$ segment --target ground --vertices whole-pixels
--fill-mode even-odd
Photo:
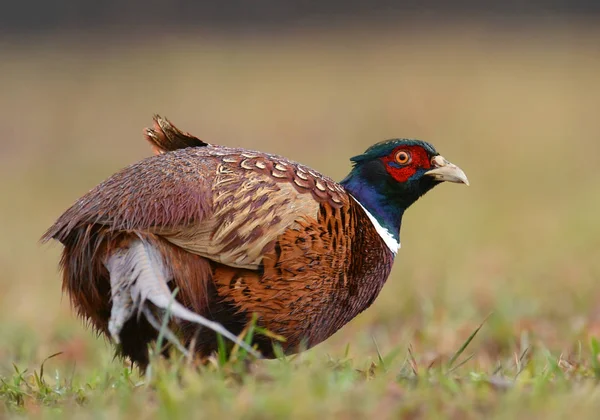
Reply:
[[[455,418],[596,418],[600,405],[598,341],[600,334],[600,177],[597,160],[600,150],[598,30],[583,22],[550,22],[545,26],[517,26],[503,32],[501,26],[467,23],[447,27],[441,23],[375,30],[361,26],[345,30],[298,32],[277,36],[181,34],[161,38],[152,34],[128,41],[98,36],[64,37],[0,43],[0,128],[2,195],[0,210],[0,417],[115,418],[161,417],[300,418],[422,418],[440,416]],[[151,154],[141,135],[155,112],[168,116],[176,125],[210,142],[280,153],[340,180],[349,171],[349,159],[377,141],[398,136],[425,139],[466,172],[472,186],[442,185],[417,202],[406,214],[401,235],[402,245],[389,280],[375,304],[327,341],[298,356],[269,361],[249,361],[239,354],[229,361],[217,359],[198,369],[175,355],[173,363],[155,360],[147,376],[114,357],[111,346],[76,319],[61,291],[57,264],[61,246],[38,244],[40,235],[73,201],[116,170]]]

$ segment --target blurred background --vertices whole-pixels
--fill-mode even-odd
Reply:
[[[383,351],[412,344],[418,357],[451,353],[491,313],[474,348],[477,364],[493,364],[496,358],[537,343],[556,351],[573,352],[579,341],[600,331],[600,176],[597,163],[600,150],[600,3],[595,1],[386,1],[256,2],[126,1],[82,2],[66,0],[4,2],[0,20],[0,373],[10,370],[12,362],[38,366],[45,357],[62,350],[61,360],[81,366],[110,363],[112,351],[74,316],[62,294],[57,266],[61,245],[39,245],[38,238],[73,201],[120,168],[151,154],[141,134],[155,112],[168,117],[180,128],[210,142],[278,153],[306,164],[338,180],[349,171],[349,159],[375,142],[399,136],[425,139],[468,174],[472,186],[442,185],[415,204],[405,216],[401,236],[403,244],[391,277],[375,305],[311,353],[341,356],[347,343],[352,343],[352,354],[374,356],[373,336]]]

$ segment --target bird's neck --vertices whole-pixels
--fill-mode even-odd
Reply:
[[[390,249],[395,253],[400,245],[400,229],[403,215],[406,208],[402,204],[392,196],[380,185],[374,184],[367,179],[358,174],[353,171],[340,183],[347,192],[354,197],[363,208],[367,211],[370,218],[375,219],[374,225]],[[393,250],[394,246],[387,242],[385,232],[381,232],[379,227],[385,230],[391,237],[396,244],[396,251]]]

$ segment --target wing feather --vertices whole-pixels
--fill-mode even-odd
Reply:
[[[63,242],[72,234],[82,228],[99,224],[111,231],[134,231],[156,234],[185,250],[234,267],[257,269],[261,264],[266,251],[272,249],[276,240],[288,230],[297,228],[299,223],[316,223],[320,203],[327,202],[336,208],[347,202],[348,198],[339,185],[303,166],[280,157],[257,152],[209,145],[175,150],[147,158],[120,171],[90,191],[69,208],[45,234],[43,240],[53,238]],[[273,170],[286,176],[272,177]],[[302,184],[293,181],[301,178]]]

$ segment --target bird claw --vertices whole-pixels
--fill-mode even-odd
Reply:
[[[138,318],[142,313],[155,330],[187,356],[189,352],[185,348],[170,329],[156,318],[150,308],[149,303],[165,311],[167,317],[172,315],[174,319],[189,321],[208,328],[228,339],[259,359],[261,355],[245,342],[227,330],[220,324],[191,311],[175,300],[167,285],[168,271],[155,248],[141,239],[130,244],[128,249],[123,249],[112,255],[105,264],[110,274],[112,305],[111,314],[109,322],[109,332],[116,343],[120,342],[120,336],[123,326],[137,310]]]

